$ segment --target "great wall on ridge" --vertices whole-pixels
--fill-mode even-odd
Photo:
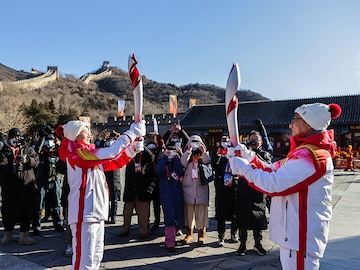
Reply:
[[[59,77],[59,72],[57,66],[48,66],[46,72],[38,76],[32,78],[20,80],[12,81],[0,81],[0,91],[2,91],[6,88],[13,88],[27,90],[33,90],[38,89],[50,83],[51,82],[56,81]],[[86,84],[88,84],[92,81],[95,81],[111,75],[112,73],[109,61],[104,61],[102,67],[97,71],[93,73],[88,73],[79,78]]]

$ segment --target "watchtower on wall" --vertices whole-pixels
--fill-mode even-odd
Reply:
[[[56,66],[47,66],[47,71],[53,71],[56,75],[56,79],[60,78],[59,77],[58,67]]]

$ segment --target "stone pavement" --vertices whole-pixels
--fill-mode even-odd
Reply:
[[[149,233],[150,239],[145,241],[138,239],[137,217],[133,216],[133,224],[129,235],[120,239],[118,235],[121,229],[122,215],[118,216],[117,225],[106,225],[104,258],[101,264],[101,269],[122,269],[171,270],[211,269],[215,270],[228,269],[251,269],[255,270],[280,269],[279,254],[278,246],[268,239],[268,231],[264,232],[263,246],[270,252],[265,256],[260,256],[252,250],[253,244],[250,233],[247,246],[250,250],[245,256],[241,257],[235,254],[239,244],[225,243],[224,247],[217,247],[216,221],[214,219],[214,188],[211,184],[211,202],[209,208],[210,227],[206,236],[207,244],[202,247],[197,247],[195,241],[189,245],[178,245],[175,253],[169,253],[164,246],[164,226],[160,227],[159,231]],[[321,269],[326,270],[345,269],[343,270],[360,269],[360,205],[359,201],[360,187],[360,174],[351,172],[335,171],[335,180],[333,190],[333,199],[334,213],[330,229],[330,239],[324,257],[321,261]],[[53,230],[52,223],[45,223],[40,236],[33,236],[37,242],[30,246],[19,245],[16,240],[19,234],[18,227],[15,233],[15,238],[13,242],[7,245],[0,245],[0,269],[14,270],[18,269],[41,270],[68,270],[71,266],[70,258],[64,256],[64,250],[66,246],[66,233],[60,233]],[[228,224],[227,235],[228,239],[230,229]],[[119,214],[122,210],[122,202],[119,208]],[[3,237],[3,227],[0,233],[0,237]],[[179,241],[184,237],[180,235]]]

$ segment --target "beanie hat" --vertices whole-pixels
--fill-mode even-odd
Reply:
[[[327,105],[322,103],[314,103],[312,104],[304,104],[299,107],[295,109],[295,113],[298,113],[303,120],[308,124],[315,130],[325,130],[330,124],[331,119],[338,118],[341,113],[341,107],[336,104],[331,104]]]
[[[21,133],[20,129],[16,128],[13,128],[9,130],[8,134],[8,138],[10,139],[15,137],[18,136],[22,137],[22,133]]]
[[[73,120],[75,121],[70,121],[64,125],[63,126],[63,131],[64,137],[71,141],[75,141],[77,137],[83,129],[87,127],[90,129],[89,123],[77,120]]]

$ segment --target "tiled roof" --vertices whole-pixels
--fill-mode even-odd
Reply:
[[[239,103],[238,110],[238,120],[240,126],[249,127],[254,125],[253,121],[260,118],[266,126],[279,127],[287,126],[292,119],[295,108],[303,104],[313,103],[318,102],[327,104],[334,103],[339,104],[342,109],[342,113],[339,118],[333,120],[331,125],[345,125],[360,124],[360,95],[349,95],[345,96],[338,96],[300,99],[271,101],[254,101]],[[224,103],[219,104],[201,105],[192,106],[184,116],[181,121],[181,125],[186,129],[227,128]]]

